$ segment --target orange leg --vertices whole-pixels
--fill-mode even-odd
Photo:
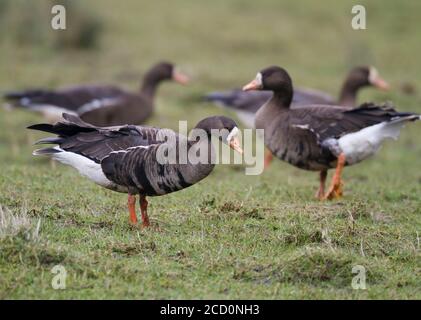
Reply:
[[[151,226],[150,225],[149,218],[147,212],[148,201],[147,201],[145,196],[140,196],[139,201],[141,209],[142,221],[142,226],[143,228]]]
[[[320,171],[320,184],[319,189],[316,194],[316,198],[320,199],[318,200],[323,200],[324,195],[325,191],[325,184],[327,176],[327,170],[324,170]]]
[[[135,224],[137,224],[137,218],[136,214],[135,209],[136,198],[135,195],[130,195],[129,193],[128,197],[128,201],[129,215],[130,213],[129,219],[130,223]]]
[[[335,173],[332,179],[332,182],[330,187],[328,191],[323,198],[323,199],[327,200],[326,199],[330,200],[336,198],[340,198],[343,194],[342,187],[343,183],[341,179],[341,175],[346,161],[345,156],[342,152],[338,157],[337,161],[337,165]]]
[[[272,161],[273,157],[272,152],[266,148],[265,150],[264,161],[264,168],[267,169]]]

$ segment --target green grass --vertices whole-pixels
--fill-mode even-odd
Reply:
[[[0,202],[6,215],[22,216],[21,228],[0,232],[0,298],[10,299],[45,298],[148,298],[293,299],[297,298],[370,299],[420,299],[421,168],[420,123],[407,125],[397,142],[388,142],[373,159],[345,170],[345,196],[341,201],[321,203],[312,199],[317,185],[316,174],[299,170],[277,161],[261,176],[245,176],[242,168],[237,166],[218,166],[207,179],[188,189],[162,197],[150,198],[150,216],[160,227],[161,231],[141,231],[129,226],[125,196],[102,189],[81,177],[73,169],[59,165],[53,168],[48,160],[31,157],[32,142],[44,135],[26,131],[25,126],[42,121],[38,115],[17,111],[2,111],[0,118]],[[419,90],[413,95],[405,95],[400,89],[406,82],[420,89],[419,71],[421,66],[417,53],[421,51],[419,15],[421,3],[414,1],[359,1],[367,7],[367,31],[353,31],[350,27],[352,1],[325,1],[320,6],[312,1],[223,1],[201,2],[194,0],[174,1],[159,5],[156,1],[92,1],[83,2],[89,12],[101,20],[104,30],[98,50],[87,51],[56,51],[43,45],[15,43],[2,27],[0,90],[41,86],[55,87],[82,82],[118,83],[129,89],[137,89],[140,75],[153,63],[162,59],[175,61],[194,78],[189,87],[167,84],[160,88],[156,113],[148,124],[176,128],[179,119],[188,120],[190,126],[207,115],[225,112],[210,105],[197,102],[194,98],[211,90],[241,86],[251,79],[259,69],[271,64],[280,64],[290,71],[295,83],[337,93],[344,75],[351,66],[364,63],[374,64],[395,89],[390,94],[365,89],[359,100],[392,100],[400,110],[421,112]],[[68,273],[66,290],[51,289],[52,267],[58,264],[64,265]],[[354,265],[363,265],[367,271],[367,290],[353,290],[351,284]],[[49,26],[49,21],[41,21],[41,27]],[[35,230],[40,219],[40,231]]]

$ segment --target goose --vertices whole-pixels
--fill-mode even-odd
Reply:
[[[315,89],[305,88],[299,88],[294,91],[292,103],[292,108],[302,105],[316,104],[319,105],[333,105],[337,104],[346,107],[354,107],[356,103],[357,92],[363,87],[372,86],[385,91],[389,90],[390,86],[379,74],[376,68],[372,66],[357,66],[350,71],[345,79],[337,103],[332,96],[324,92]],[[240,89],[236,89],[226,92],[215,92],[205,96],[205,100],[214,102],[219,105],[229,108],[235,111],[239,119],[249,128],[253,128],[256,113],[262,105],[272,97],[272,92],[268,91],[244,91]],[[267,168],[273,160],[272,152],[265,150],[264,168]]]
[[[129,216],[131,224],[137,224],[137,218],[135,210],[136,195],[139,195],[139,202],[141,210],[142,228],[150,226],[147,210],[148,204],[146,196],[160,196],[184,189],[200,181],[210,174],[215,165],[213,160],[214,150],[211,141],[211,135],[219,134],[219,139],[238,152],[243,153],[237,136],[239,131],[235,122],[229,118],[222,116],[211,116],[200,121],[192,131],[194,138],[188,138],[169,129],[163,129],[152,127],[130,125],[107,127],[98,127],[84,122],[78,116],[63,113],[63,120],[54,124],[37,124],[27,127],[31,129],[51,133],[58,136],[41,139],[35,144],[54,144],[58,146],[39,149],[34,151],[33,155],[47,155],[60,162],[74,168],[82,175],[103,187],[117,192],[128,193],[128,202]],[[186,147],[185,154],[201,154],[205,155],[204,161],[194,161],[189,156],[185,162],[181,160],[172,162],[166,155],[175,154],[179,160],[183,158],[182,146]],[[205,139],[197,139],[200,133],[204,134]]]
[[[166,62],[162,62],[155,65],[145,74],[141,88],[139,92],[129,92],[113,85],[83,85],[54,90],[48,90],[40,89],[17,92],[9,92],[4,95],[5,100],[9,101],[12,105],[41,113],[51,124],[61,119],[62,112],[77,115],[86,122],[99,126],[111,126],[127,124],[142,124],[145,120],[151,116],[154,108],[154,99],[158,86],[162,81],[171,79],[179,83],[184,84],[188,83],[188,77],[176,69],[173,64]]]
[[[320,185],[316,196],[321,200],[338,198],[342,196],[342,182],[341,175],[344,167],[356,164],[374,155],[386,139],[397,139],[401,129],[407,122],[421,119],[419,114],[407,112],[398,112],[390,105],[378,105],[371,103],[367,103],[355,108],[345,108],[341,106],[311,105],[290,108],[293,96],[293,87],[291,78],[286,70],[277,66],[272,66],[259,71],[254,80],[243,87],[243,91],[256,90],[267,90],[273,93],[272,98],[262,106],[256,114],[255,123],[256,128],[264,130],[264,141],[267,148],[278,158],[302,169],[320,172]],[[329,189],[325,194],[325,183],[327,170],[335,167],[335,172]]]
[[[382,90],[389,90],[390,86],[384,79],[380,77],[379,73],[375,67],[371,66],[357,66],[350,70],[343,84],[337,101],[330,95],[324,92],[315,89],[307,88],[299,88],[294,91],[292,103],[294,106],[314,104],[323,105],[338,105],[352,107],[356,106],[356,99],[358,91],[363,87],[372,86]],[[239,88],[234,90],[223,92],[214,92],[205,96],[204,99],[235,111],[238,117],[247,127],[252,128],[254,125],[254,116],[261,106],[272,97],[272,92],[268,91],[251,91],[245,92]]]

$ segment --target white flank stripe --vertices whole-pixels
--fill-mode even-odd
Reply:
[[[135,147],[130,147],[126,149],[122,150],[119,150],[110,152],[110,154],[121,153],[126,153],[130,151],[131,150],[140,148],[147,149],[151,146],[133,146]]]
[[[104,187],[113,189],[114,183],[108,179],[107,179],[102,170],[101,165],[81,155],[72,152],[68,152],[56,146],[55,149],[62,152],[51,154],[52,158],[62,163],[70,166],[76,169],[81,175],[86,177],[94,182],[99,185]]]
[[[78,112],[80,115],[87,112],[97,109],[105,107],[114,105],[118,103],[120,99],[118,98],[105,98],[103,99],[98,99],[92,100],[92,101],[81,106],[78,110]]]

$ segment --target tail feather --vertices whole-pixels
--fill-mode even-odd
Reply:
[[[82,121],[78,116],[72,115],[63,112],[63,118],[67,121],[60,121],[53,125],[49,124],[37,124],[27,127],[28,129],[42,131],[51,133],[56,134],[60,137],[69,137],[81,132],[90,132],[98,130],[96,127]]]
[[[421,120],[421,115],[410,113],[408,113],[400,112],[389,121],[392,123],[399,122],[414,121]]]
[[[338,139],[340,148],[346,155],[348,164],[353,164],[361,161],[376,153],[377,151],[385,140],[390,139],[397,140],[400,134],[401,129],[405,126],[407,122],[412,121],[420,120],[420,115],[407,113],[399,113],[393,110],[394,111],[387,110],[393,114],[384,121],[368,126],[358,131],[345,135]]]
[[[49,155],[59,153],[63,151],[57,148],[58,147],[54,147],[52,148],[46,148],[38,149],[33,151],[33,155]]]
[[[421,116],[412,114],[413,115],[403,116],[399,116],[387,122],[385,122],[379,135],[379,139],[383,140],[387,138],[394,139],[392,140],[397,140],[400,134],[401,129],[405,126],[406,122],[415,121],[420,119],[420,117]]]
[[[38,140],[35,144],[35,145],[46,144],[59,144],[63,142],[63,139],[58,137],[49,137]]]
[[[386,122],[395,121],[412,121],[419,120],[421,116],[418,114],[410,112],[400,112],[395,110],[394,106],[390,103],[386,103],[382,105],[377,105],[373,103],[364,103],[358,107],[350,110],[346,111],[347,114],[353,114],[358,115],[359,118],[364,118],[368,121],[372,120],[372,122],[379,122],[377,123],[388,121]]]
[[[28,129],[40,131],[52,133],[56,134],[57,133],[55,129],[54,130],[54,125],[50,124],[37,124],[29,126],[26,128]]]
[[[36,90],[13,91],[4,93],[3,98],[7,100],[19,100],[25,98],[32,98],[44,95],[48,92],[44,90],[34,89]]]

